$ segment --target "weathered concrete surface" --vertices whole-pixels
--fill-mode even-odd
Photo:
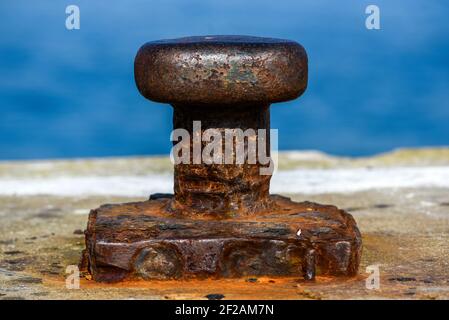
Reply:
[[[99,284],[84,278],[79,290],[68,290],[65,286],[65,267],[78,263],[81,251],[84,247],[82,230],[86,227],[88,211],[104,203],[116,203],[146,199],[146,197],[91,196],[87,195],[63,196],[33,194],[12,196],[0,189],[0,238],[0,299],[187,299],[204,298],[209,294],[223,294],[226,299],[345,299],[349,298],[362,299],[382,298],[405,299],[449,299],[449,188],[429,186],[425,187],[390,188],[374,189],[348,193],[304,194],[300,193],[287,195],[298,201],[308,200],[323,203],[332,203],[350,212],[355,218],[363,236],[363,255],[358,278],[333,280],[319,276],[315,282],[305,282],[297,278],[269,278],[226,280],[176,281],[128,282],[113,284]],[[166,159],[133,158],[105,160],[7,163],[0,164],[0,188],[6,180],[28,178],[45,179],[50,176],[107,176],[119,173],[135,175],[169,171],[170,164]],[[338,158],[317,154],[298,153],[281,155],[280,170],[302,167],[334,169],[348,167],[443,166],[449,166],[449,149],[429,149],[425,150],[406,150],[372,158],[358,159]],[[366,266],[380,263],[380,290],[369,290],[365,288]]]

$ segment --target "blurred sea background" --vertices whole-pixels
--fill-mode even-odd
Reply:
[[[90,1],[86,0],[60,1],[48,0],[32,1],[0,1],[0,160],[63,158],[168,154],[171,146],[169,139],[172,111],[169,106],[146,101],[136,90],[133,75],[133,61],[138,48],[146,41],[194,35],[241,34],[292,39],[306,47],[309,58],[309,83],[307,92],[297,100],[271,106],[272,128],[279,128],[279,146],[281,150],[297,150],[312,149],[343,156],[366,156],[401,147],[443,146],[449,145],[449,2],[441,0],[428,1],[362,0],[264,1],[218,0]],[[81,13],[81,29],[68,31],[65,27],[65,7],[71,4],[79,5]],[[365,8],[370,4],[379,5],[381,15],[381,30],[366,30],[365,25]]]

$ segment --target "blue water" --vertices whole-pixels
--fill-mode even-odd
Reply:
[[[244,34],[292,39],[301,43],[308,51],[310,76],[308,90],[299,100],[272,106],[272,127],[279,129],[280,149],[317,149],[339,155],[367,155],[400,147],[449,145],[449,3],[443,0],[393,1],[334,0],[288,1],[249,1],[235,0],[213,1],[164,0],[156,1],[94,1],[82,0],[60,1],[15,1],[0,1],[0,159],[58,158],[69,157],[166,154],[170,151],[171,110],[169,106],[150,102],[141,97],[135,87],[133,76],[133,62],[136,51],[145,41],[192,35],[219,34]],[[81,29],[69,31],[65,28],[65,6],[76,3],[81,9]],[[373,2],[381,9],[381,30],[366,30],[365,25],[365,7]]]

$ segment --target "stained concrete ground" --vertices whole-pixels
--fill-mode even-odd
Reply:
[[[363,253],[358,277],[340,279],[318,277],[315,281],[307,282],[295,277],[287,278],[268,277],[215,280],[128,282],[113,284],[101,284],[83,277],[79,289],[66,289],[66,266],[78,264],[81,251],[84,247],[84,237],[82,232],[85,228],[89,210],[105,203],[115,203],[147,199],[144,197],[129,197],[82,195],[68,196],[44,195],[0,195],[0,299],[204,299],[211,294],[221,294],[226,299],[449,299],[449,188],[429,186],[421,187],[371,189],[348,193],[304,194],[298,193],[288,195],[299,202],[305,200],[334,204],[349,211],[355,218],[363,236]],[[147,166],[164,170],[169,167],[165,159],[119,159],[70,162],[24,163],[0,163],[0,180],[34,175],[44,177],[50,174],[101,174],[106,175]],[[449,166],[449,153],[446,148],[435,151],[408,151],[410,156],[404,156],[404,152],[363,159],[340,159],[323,156],[309,158],[304,162],[304,157],[281,155],[281,171],[285,168],[315,166],[321,161],[331,168],[346,166],[396,166],[412,165],[417,166]],[[366,289],[366,266],[378,265],[380,273],[380,289]]]

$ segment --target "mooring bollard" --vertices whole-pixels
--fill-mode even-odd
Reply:
[[[190,137],[197,138],[201,144],[201,134],[193,132],[194,120],[201,124],[200,133],[208,129],[218,129],[224,138],[226,129],[254,130],[255,135],[247,138],[257,142],[265,141],[264,149],[269,150],[269,134],[270,124],[269,107],[271,103],[294,99],[303,93],[307,84],[307,57],[304,49],[298,44],[291,41],[251,37],[227,36],[209,36],[150,42],[140,49],[135,60],[135,79],[140,92],[148,99],[171,104],[174,109],[174,129],[186,129]],[[269,193],[269,183],[271,176],[260,174],[260,168],[266,166],[257,159],[256,163],[250,164],[248,154],[256,148],[245,152],[246,159],[243,165],[214,163],[209,165],[201,161],[201,150],[195,150],[193,138],[188,146],[193,151],[198,151],[196,155],[191,155],[189,163],[175,165],[174,207],[180,212],[207,213],[218,215],[231,215],[235,212],[255,212],[270,206]],[[258,137],[257,132],[264,129],[266,137]],[[233,142],[233,150],[238,150]]]
[[[150,279],[164,279],[198,277],[235,277],[253,275],[301,276],[312,280],[316,274],[335,275],[356,275],[361,253],[361,236],[351,215],[333,206],[325,206],[309,202],[296,203],[287,198],[268,194],[273,163],[270,158],[269,104],[298,98],[307,87],[307,56],[302,46],[292,41],[276,39],[240,36],[207,36],[149,42],[140,49],[135,60],[135,78],[138,89],[147,99],[171,104],[174,109],[175,148],[174,157],[181,155],[174,164],[175,172],[174,195],[152,195],[148,201],[104,206],[91,211],[86,232],[86,249],[83,255],[84,267],[97,281],[116,281],[135,278]],[[211,157],[204,160],[204,148]],[[266,157],[260,158],[261,150],[267,152]],[[213,148],[206,144],[213,141]]]

